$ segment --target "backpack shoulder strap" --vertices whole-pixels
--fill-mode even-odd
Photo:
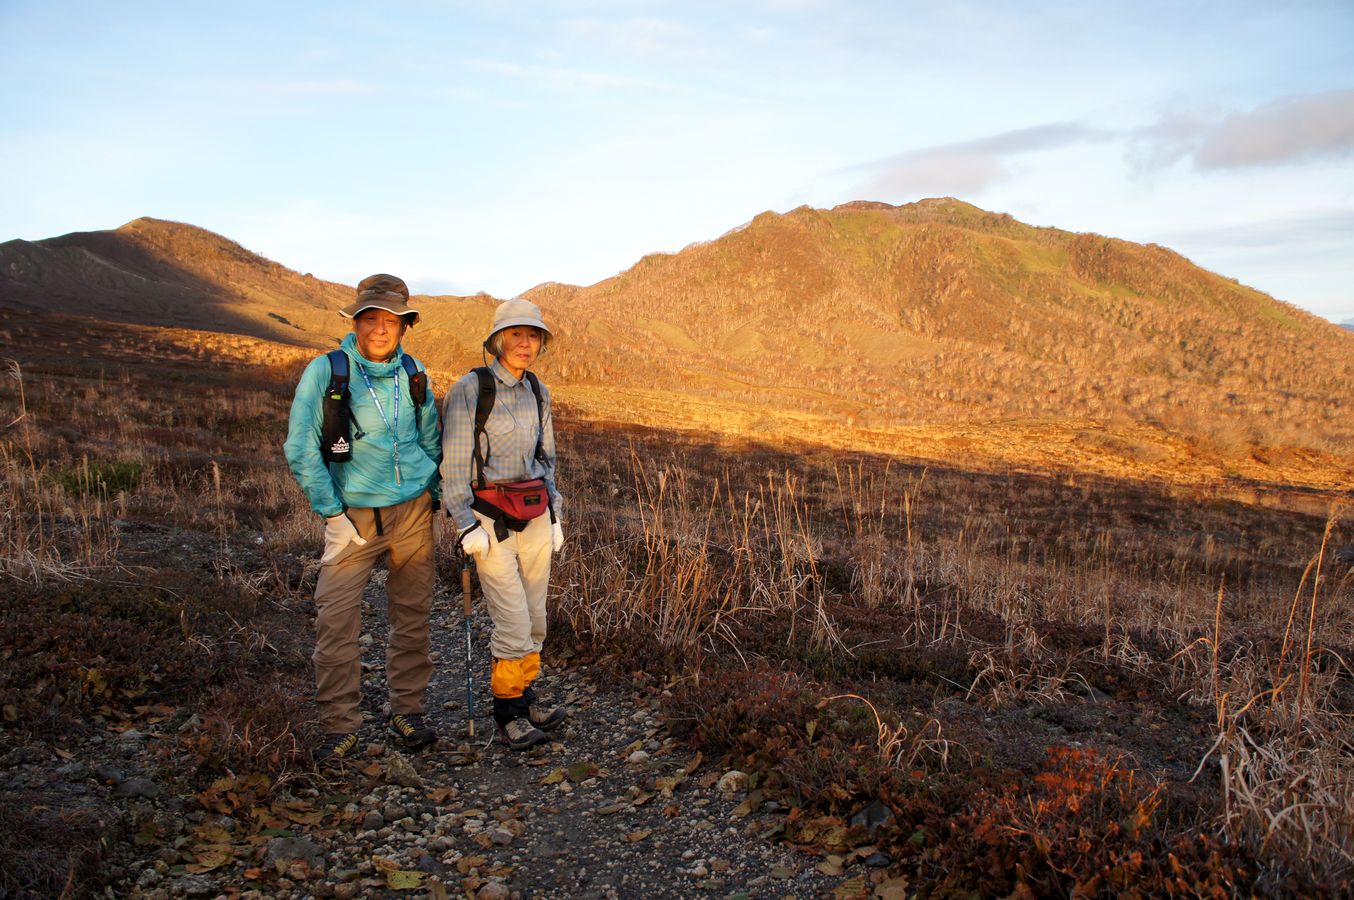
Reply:
[[[477,377],[478,387],[473,438],[473,457],[475,465],[475,480],[480,488],[485,487],[484,469],[488,459],[488,450],[482,450],[482,436],[496,399],[496,382],[489,367],[480,366],[472,370]]]
[[[426,371],[420,370],[418,362],[412,355],[405,353],[401,355],[403,367],[407,375],[411,397],[414,403],[421,407],[427,401],[427,376]]]
[[[331,369],[330,388],[345,388],[349,380],[349,368],[347,354],[341,349],[330,350],[326,355]]]
[[[415,427],[415,432],[421,434],[421,410],[427,399],[427,372],[419,369],[417,360],[408,353],[402,353],[402,364],[407,376],[411,399],[414,405]]]
[[[533,371],[527,370],[524,374],[534,393],[538,417],[538,438],[535,450],[535,458],[539,461],[544,462],[543,440],[544,432],[544,417],[542,392],[539,380]]]

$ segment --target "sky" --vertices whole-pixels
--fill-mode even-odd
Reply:
[[[1032,224],[1166,245],[1205,267],[1334,321],[1354,320],[1354,3],[1349,0],[1098,0],[859,0],[683,0],[347,2],[0,0],[0,172],[0,241],[112,228],[144,215],[208,228],[292,269],[352,285],[373,271],[398,274],[418,293],[514,295],[546,280],[589,285],[624,270],[646,255],[716,238],[761,213],[866,199],[898,204],[949,195]]]

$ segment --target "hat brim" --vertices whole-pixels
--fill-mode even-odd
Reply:
[[[398,316],[417,314],[406,302],[396,296],[389,296],[381,298],[362,298],[340,309],[340,314],[346,318],[352,319],[362,312],[368,309],[382,309]]]
[[[541,319],[528,316],[509,318],[494,324],[489,336],[491,338],[500,331],[517,326],[529,326],[537,328],[553,336],[553,332]]]

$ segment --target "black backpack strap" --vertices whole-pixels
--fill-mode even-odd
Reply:
[[[536,375],[528,370],[523,373],[530,384],[535,396],[538,415],[538,439],[534,455],[537,461],[544,465],[546,461],[543,448],[544,428],[544,406],[541,385]],[[552,525],[558,521],[553,505],[553,497],[549,503],[549,514]]]
[[[330,350],[326,355],[331,368],[330,389],[337,389],[345,393],[349,380],[349,368],[347,354],[341,349]]]
[[[538,439],[534,455],[536,460],[544,464],[543,438],[544,432],[544,417],[542,391],[540,383],[536,375],[527,369],[524,374],[534,393],[538,417]]]
[[[421,408],[427,400],[427,373],[418,368],[417,360],[407,353],[402,353],[402,364],[407,376],[411,400],[414,402],[416,431],[421,433]]]
[[[482,450],[481,441],[485,426],[493,408],[496,397],[496,382],[490,368],[481,366],[472,370],[477,377],[478,385],[473,441],[473,458],[475,466],[475,482],[478,488],[483,489],[486,485],[484,470],[488,457],[488,450]]]

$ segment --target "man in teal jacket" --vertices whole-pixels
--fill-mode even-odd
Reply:
[[[284,450],[291,470],[316,513],[325,519],[324,546],[316,589],[316,697],[327,738],[313,755],[319,760],[342,759],[355,751],[359,727],[361,602],[374,565],[387,554],[389,627],[386,674],[391,710],[389,730],[406,748],[416,749],[436,742],[436,733],[423,722],[423,697],[432,669],[429,647],[429,617],[434,581],[433,510],[438,503],[438,468],[441,457],[441,428],[426,374],[412,357],[407,363],[400,342],[405,331],[417,321],[418,314],[408,306],[408,289],[401,279],[379,273],[360,282],[355,301],[340,311],[353,325],[341,344],[342,356],[337,367],[327,354],[312,361],[303,372],[293,400]],[[339,368],[347,368],[346,404],[331,403],[331,424],[326,428],[325,401],[342,395],[345,387],[332,379]]]

